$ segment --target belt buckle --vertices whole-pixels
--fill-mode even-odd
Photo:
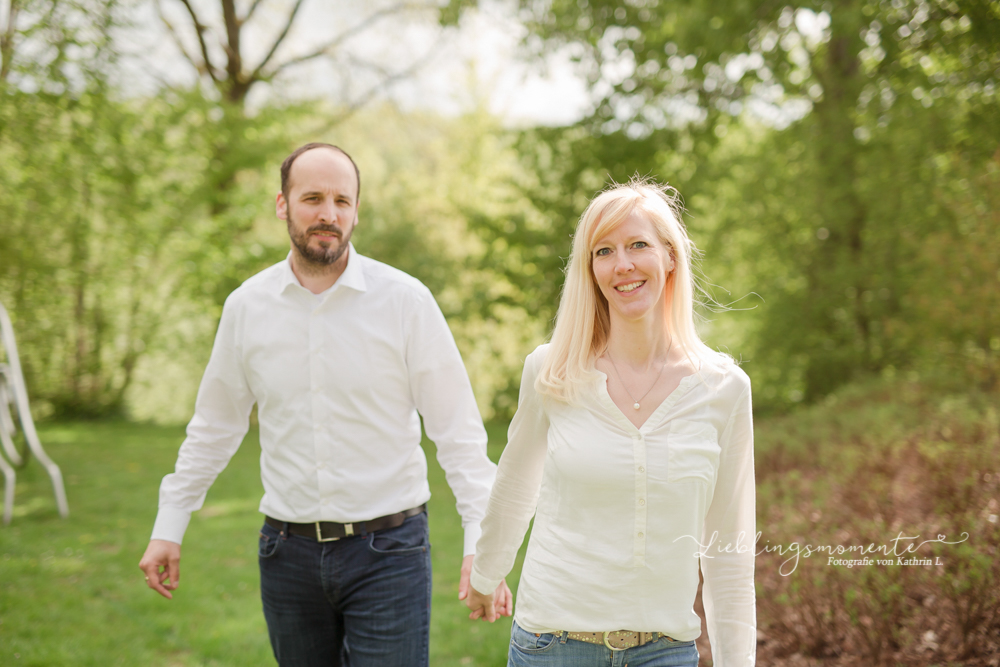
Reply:
[[[318,542],[330,542],[339,540],[342,537],[337,537],[323,538],[322,534],[321,525],[322,522],[315,522],[316,534],[316,538]],[[353,524],[347,523],[349,524],[344,524],[345,530],[345,537],[354,535]]]
[[[618,630],[620,631],[605,631],[603,634],[603,642],[606,647],[613,651],[621,651],[631,647],[626,646],[620,647],[616,647],[612,646],[609,642],[609,635],[610,635],[625,631]],[[620,640],[622,639],[616,638]]]

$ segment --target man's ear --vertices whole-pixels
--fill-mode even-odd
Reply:
[[[287,203],[283,193],[279,192],[276,197],[276,214],[277,218],[283,220],[287,220]]]

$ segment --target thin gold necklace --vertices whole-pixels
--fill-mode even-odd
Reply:
[[[649,389],[637,400],[632,395],[625,384],[614,360],[608,350],[607,355],[612,364],[619,381],[626,392],[633,401],[633,409],[640,410],[641,406],[640,402],[649,394],[660,378],[665,367],[667,359],[665,358],[660,370]],[[668,346],[667,355],[668,358],[672,343],[672,337]]]

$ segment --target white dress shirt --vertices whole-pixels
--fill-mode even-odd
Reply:
[[[533,386],[548,346],[542,345],[526,359],[518,407],[500,463],[473,566],[471,586],[488,593],[509,573],[531,518],[535,517],[517,595],[515,619],[527,632],[565,631],[596,632],[619,630],[660,632],[685,642],[700,636],[700,621],[693,608],[699,581],[699,558],[705,581],[703,596],[716,666],[725,667],[753,665],[756,647],[754,573],[755,502],[750,387],[748,376],[733,363],[703,364],[700,372],[685,378],[639,429],[635,427],[608,396],[606,375],[595,370],[595,384],[575,406],[538,395]],[[709,548],[701,550],[715,532],[718,536]]]
[[[357,253],[351,245],[347,267],[334,286],[318,297],[299,284],[287,259],[248,279],[227,298],[211,356],[199,390],[195,409],[173,473],[163,479],[153,537],[180,543],[193,511],[201,508],[208,489],[238,448],[247,431],[251,407],[257,402],[260,428],[261,472],[264,492],[259,511],[278,520],[304,523],[316,521],[361,522],[419,506],[430,498],[419,413],[456,498],[465,533],[465,554],[473,553],[496,468],[485,455],[487,438],[463,362],[444,318],[429,290],[414,277]]]

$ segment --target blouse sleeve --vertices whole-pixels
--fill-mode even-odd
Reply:
[[[750,667],[755,663],[756,639],[754,572],[755,540],[755,489],[751,400],[750,388],[748,384],[737,401],[720,439],[721,453],[715,492],[705,520],[705,543],[712,543],[700,560],[704,580],[703,597],[714,664],[718,667]]]
[[[485,517],[482,523],[482,535],[478,542],[470,579],[473,589],[483,593],[492,593],[511,569],[537,505],[547,447],[548,419],[540,396],[535,390],[534,384],[541,364],[541,353],[537,350],[526,359],[520,387],[518,407],[508,431],[508,442],[500,459],[496,478],[489,500]]]

